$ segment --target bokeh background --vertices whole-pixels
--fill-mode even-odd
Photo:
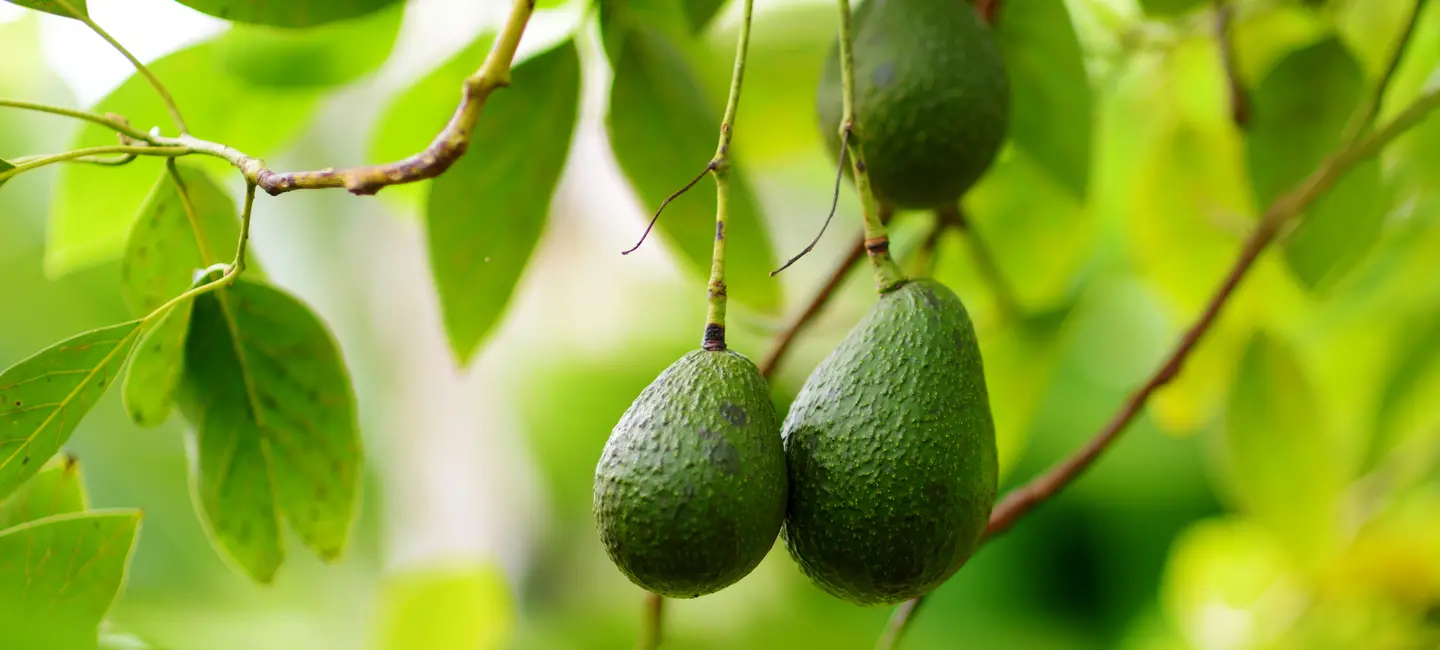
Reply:
[[[423,242],[421,190],[391,187],[374,200],[331,190],[259,198],[253,240],[272,280],[312,303],[337,334],[357,385],[368,455],[363,513],[348,556],[331,566],[294,552],[273,586],[256,586],[221,562],[206,539],[189,498],[182,420],[148,431],[130,425],[113,390],[72,438],[95,506],[141,507],[146,515],[125,592],[109,615],[113,625],[166,650],[629,648],[638,633],[642,594],[608,563],[588,517],[593,466],[612,425],[640,389],[701,337],[705,283],[662,238],[625,257],[650,212],[618,168],[604,129],[609,70],[585,2],[544,2],[520,50],[523,58],[577,31],[586,64],[579,125],[543,237],[498,329],[470,367],[457,366],[443,331]],[[1268,252],[1182,373],[1093,471],[988,547],[932,598],[906,641],[906,648],[1347,649],[1427,650],[1440,645],[1440,272],[1440,119],[1432,119],[1388,149],[1348,208],[1318,266],[1300,253]],[[940,240],[933,272],[966,300],[981,332],[1007,486],[1034,475],[1084,441],[1155,367],[1219,281],[1267,197],[1251,141],[1234,125],[1209,2],[1178,0],[1011,0],[1001,20],[1010,64],[1024,80],[1016,97],[1023,146],[1010,146],[965,204],[1024,312],[1005,318],[958,231]],[[459,77],[427,116],[386,110],[392,99],[501,22],[505,1],[419,0],[304,37],[231,26],[166,0],[90,0],[91,15],[162,74],[198,133],[266,157],[273,168],[311,168],[377,161],[377,123],[393,142],[422,146],[458,97]],[[68,236],[124,228],[160,166],[145,160],[123,169],[48,169],[10,182],[0,194],[0,367],[77,332],[123,320],[117,263],[102,249],[46,253],[55,212],[82,216]],[[761,203],[771,246],[784,257],[802,247],[824,216],[834,172],[813,117],[813,88],[836,26],[831,1],[761,0],[734,149]],[[1313,146],[1338,96],[1354,98],[1379,77],[1411,0],[1237,0],[1234,35],[1240,78],[1284,147]],[[779,545],[751,576],[719,594],[671,604],[665,630],[668,648],[870,648],[890,611],[844,604],[808,584]],[[0,4],[0,96],[82,107],[128,91],[136,126],[161,124],[160,106],[134,88],[126,62],[77,23]],[[780,276],[777,311],[735,310],[731,346],[757,359],[842,254],[859,226],[855,200],[847,189],[833,230],[810,257]],[[874,298],[860,272],[801,341],[774,381],[780,407]],[[740,4],[731,2],[683,51],[719,113],[730,69]],[[1381,108],[1388,116],[1438,77],[1440,6],[1430,5]],[[74,136],[74,125],[54,117],[0,113],[0,154],[61,151]],[[898,250],[908,258],[929,229],[929,214],[901,214],[893,227]],[[1293,56],[1338,44],[1340,67]],[[1290,83],[1264,81],[1288,60]]]

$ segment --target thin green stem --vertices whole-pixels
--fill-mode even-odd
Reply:
[[[90,159],[97,155],[114,154],[127,154],[169,157],[181,156],[194,152],[187,147],[180,146],[117,145],[106,145],[79,149],[71,151],[26,158],[24,162],[15,164],[14,168],[0,172],[0,182],[6,181],[25,172],[53,164],[70,161]]]
[[[256,185],[248,182],[245,200],[241,215],[241,234],[238,242],[235,261],[225,267],[225,272],[217,279],[192,288],[166,302],[146,316],[141,320],[147,325],[151,324],[164,316],[169,310],[186,301],[211,292],[231,286],[245,268],[244,259],[248,246],[252,212]]]
[[[1021,518],[1060,492],[1092,465],[1119,437],[1141,412],[1155,393],[1178,377],[1185,362],[1214,324],[1260,256],[1290,221],[1303,218],[1306,209],[1331,189],[1355,166],[1379,153],[1387,144],[1427,118],[1431,112],[1440,107],[1440,89],[1423,95],[1388,123],[1325,159],[1312,174],[1271,203],[1256,228],[1242,246],[1235,262],[1197,319],[1186,331],[1170,354],[1150,378],[1131,395],[1105,425],[1079,449],[1044,473],[1008,493],[993,508],[982,542],[986,543],[1007,531]],[[921,596],[897,608],[877,650],[893,650],[925,597]]]
[[[1429,0],[1416,0],[1407,20],[1403,26],[1387,64],[1379,80],[1365,101],[1347,123],[1341,142],[1347,145],[1357,139],[1362,132],[1370,126],[1378,113],[1389,85],[1400,65],[1421,16]]]
[[[863,125],[857,123],[855,112],[855,94],[852,19],[849,0],[838,0],[841,17],[839,41],[841,62],[843,115],[839,129],[852,165],[853,175],[861,205],[866,248],[871,264],[877,290],[882,293],[892,290],[905,281],[905,277],[889,253],[889,239],[885,226],[879,216],[878,205],[872,191],[862,147]]]
[[[106,127],[131,138],[142,141],[150,141],[149,135],[119,120],[95,113],[31,102],[0,98],[0,107],[14,108],[69,117],[91,122]]]
[[[188,133],[188,128],[175,101],[163,83],[140,61],[85,13],[78,10],[66,0],[53,0],[76,19],[83,23],[108,43],[131,63],[136,69],[152,86],[160,97],[180,133]]]
[[[735,57],[734,67],[725,110],[720,129],[716,152],[707,166],[716,183],[717,210],[711,272],[708,283],[708,308],[702,346],[708,350],[722,350],[726,348],[725,337],[727,294],[725,279],[729,197],[730,191],[729,173],[731,168],[730,147],[745,73],[753,12],[753,0],[745,0]]]

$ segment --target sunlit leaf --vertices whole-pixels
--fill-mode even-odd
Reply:
[[[1293,553],[1307,561],[1316,560],[1330,542],[1333,503],[1341,487],[1343,471],[1336,457],[1322,404],[1318,402],[1292,349],[1287,344],[1266,334],[1256,334],[1244,354],[1229,400],[1224,434],[1226,467],[1236,496],[1246,511],[1269,528]]]
[[[217,264],[233,262],[240,232],[239,214],[235,202],[203,170],[180,163],[177,167],[189,205],[182,199],[181,190],[170,173],[162,172],[131,227],[121,265],[121,290],[128,306],[136,317],[144,316],[192,287],[197,272]],[[247,257],[247,273],[260,273],[252,257]]]
[[[96,647],[99,625],[123,583],[129,557],[141,516],[138,511],[116,511],[99,513],[67,514],[44,518],[0,532],[0,629],[4,630],[6,647],[27,650]]]
[[[55,15],[70,18],[75,17],[71,10],[72,9],[88,17],[88,9],[86,0],[66,0],[65,4],[54,0],[4,0],[19,6],[36,10]],[[64,5],[68,4],[69,8]]]
[[[513,604],[503,577],[493,565],[448,567],[400,572],[386,577],[381,585],[378,650],[409,650],[413,648],[432,650],[488,650],[504,647],[513,629]]]
[[[1157,17],[1171,17],[1180,15],[1190,11],[1204,4],[1206,0],[1140,0],[1141,7],[1148,16]]]
[[[471,146],[479,155],[465,156],[434,182],[427,202],[426,221],[430,261],[441,303],[446,329],[453,351],[462,362],[468,362],[491,329],[498,323],[545,227],[551,198],[559,181],[568,153],[577,110],[580,86],[580,55],[572,40],[523,63],[513,71],[514,86],[488,100],[485,117],[477,127]]]
[[[279,529],[281,515],[307,545],[326,561],[343,554],[355,512],[359,484],[361,456],[354,392],[337,346],[324,324],[303,303],[276,289],[240,278],[232,287],[195,298],[185,356],[185,370],[177,400],[193,431],[198,503],[213,539],[252,579],[269,582],[284,558]]]
[[[290,28],[312,27],[365,15],[395,4],[401,0],[292,0],[288,2],[256,2],[252,0],[176,0],[182,4],[207,14],[239,23],[251,23]]]
[[[701,172],[714,153],[719,127],[721,106],[710,104],[683,57],[658,29],[637,24],[626,31],[612,66],[616,71],[611,90],[608,121],[611,144],[617,160],[647,210],[657,209],[663,200]],[[736,164],[730,172],[727,268],[726,282],[731,299],[763,311],[772,312],[780,306],[779,284],[768,277],[776,258],[758,204],[745,179],[742,165]],[[702,183],[669,205],[656,227],[693,272],[705,273],[710,267],[715,231],[716,198],[708,183]]]
[[[195,135],[232,146],[254,156],[270,156],[299,132],[320,97],[312,89],[265,89],[246,84],[223,71],[215,61],[213,44],[207,43],[180,50],[149,65],[154,73],[165,80]],[[164,166],[158,159],[143,157],[125,166],[66,165],[59,170],[54,190],[56,196],[50,212],[45,264],[47,276],[56,277],[118,257],[124,251],[124,242],[135,215]],[[137,128],[145,130],[158,125],[166,134],[173,134],[173,125],[153,89],[141,78],[133,76],[95,106],[95,110],[123,115]],[[117,136],[94,124],[82,127],[73,143],[75,147],[114,144]]]
[[[274,87],[331,86],[348,83],[374,71],[387,60],[397,37],[404,12],[404,2],[397,2],[390,7],[362,17],[311,29],[295,30],[258,25],[237,24],[215,40],[216,60],[226,71],[251,84]]]
[[[1092,114],[1091,94],[1082,52],[1064,2],[1051,0],[1010,0],[1004,4],[996,35],[1004,57],[1013,95],[1010,133],[1017,146],[1027,151],[1036,163],[1059,181],[1059,185],[1078,197],[1086,195],[1090,173]]]
[[[80,334],[47,348],[0,373],[0,499],[10,494],[39,471],[46,461],[57,452],[89,410],[113,382],[141,328],[141,321],[133,321]]]
[[[1419,410],[1428,413],[1435,413],[1432,391],[1440,377],[1436,375],[1440,360],[1440,314],[1432,313],[1420,330],[1407,337],[1403,342],[1398,360],[1382,387],[1375,415],[1373,437],[1368,459],[1372,463],[1377,461],[1408,433],[1415,415],[1411,412]]]
[[[493,43],[494,35],[488,32],[479,36],[469,45],[405,90],[397,94],[382,114],[373,133],[368,156],[371,163],[380,164],[400,160],[424,150],[449,121],[461,99],[464,80],[478,69]],[[377,195],[384,200],[396,200],[410,207],[420,205],[432,180],[389,187]],[[496,98],[515,89],[513,87],[496,92]],[[492,120],[482,117],[481,124]],[[473,146],[469,153],[478,153]]]
[[[1246,161],[1258,204],[1264,206],[1310,174],[1340,143],[1340,137],[1365,92],[1364,77],[1356,61],[1338,40],[1330,39],[1288,55],[1271,71],[1253,94],[1254,110],[1246,151]],[[1372,160],[1359,165],[1308,210],[1284,244],[1286,259],[1299,278],[1312,288],[1329,285],[1349,271],[1376,242],[1389,202],[1381,183],[1379,163]]]
[[[1274,639],[1292,626],[1307,596],[1303,582],[1289,562],[1285,550],[1266,530],[1241,519],[1213,519],[1196,522],[1176,538],[1164,574],[1161,597],[1167,614],[1193,647],[1264,647],[1260,643]]]
[[[0,530],[45,517],[85,511],[87,500],[81,478],[81,474],[77,459],[71,455],[62,453],[48,461],[42,470],[25,483],[7,499],[0,503]]]

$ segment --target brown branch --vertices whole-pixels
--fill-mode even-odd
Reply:
[[[661,596],[653,593],[647,593],[645,599],[645,606],[642,612],[642,628],[636,646],[636,650],[654,650],[660,646],[662,635],[662,625],[665,599]]]
[[[991,26],[995,25],[997,20],[1001,2],[1000,0],[976,0],[975,4],[978,12],[984,21]]]
[[[1243,245],[1233,266],[1197,320],[1186,332],[1170,355],[1151,378],[1126,400],[1122,407],[1092,439],[1074,454],[1027,484],[1010,492],[993,509],[984,537],[984,543],[1005,532],[1032,509],[1054,496],[1086,470],[1119,436],[1140,412],[1154,393],[1178,376],[1187,358],[1218,318],[1223,308],[1266,247],[1273,242],[1284,227],[1329,190],[1354,166],[1378,153],[1385,145],[1426,118],[1430,112],[1440,106],[1440,89],[1421,97],[1384,127],[1327,158],[1310,176],[1278,198],[1268,207],[1256,229]],[[925,598],[921,596],[898,607],[877,650],[889,650],[894,647]]]
[[[1223,67],[1226,77],[1230,101],[1230,109],[1233,122],[1242,129],[1249,125],[1252,114],[1252,108],[1248,93],[1243,84],[1237,62],[1231,31],[1234,9],[1229,0],[1215,0],[1215,21],[1216,37]]]
[[[436,177],[445,171],[466,152],[472,135],[488,97],[496,90],[510,85],[512,63],[521,38],[534,8],[534,0],[515,0],[508,18],[488,56],[478,71],[465,80],[460,104],[445,127],[424,150],[407,158],[386,164],[340,169],[277,173],[265,167],[263,162],[228,146],[184,135],[174,138],[152,136],[147,139],[154,144],[187,146],[199,153],[223,158],[242,171],[248,179],[272,196],[300,189],[344,188],[355,195],[372,195],[387,186],[409,183]]]

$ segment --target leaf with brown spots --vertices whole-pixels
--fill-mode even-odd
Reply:
[[[281,517],[323,559],[333,559],[343,554],[355,513],[361,466],[361,447],[353,388],[336,342],[319,318],[304,304],[280,290],[241,278],[233,287],[196,298],[185,353],[185,368],[177,400],[194,430],[199,505],[215,543],[260,583],[269,581],[284,559],[279,527]]]
[[[82,484],[80,470],[77,460],[68,454],[62,454],[49,461],[40,471],[0,505],[0,530],[38,519],[55,515],[83,512],[87,507],[87,498]]]
[[[84,333],[51,346],[0,373],[0,498],[6,497],[39,471],[44,463],[59,450],[81,420],[115,379],[141,329],[141,321],[137,320]]]
[[[0,630],[4,630],[4,647],[20,649],[41,648],[95,648],[99,626],[122,584],[141,516],[136,510],[56,515],[17,526],[0,533]]]

